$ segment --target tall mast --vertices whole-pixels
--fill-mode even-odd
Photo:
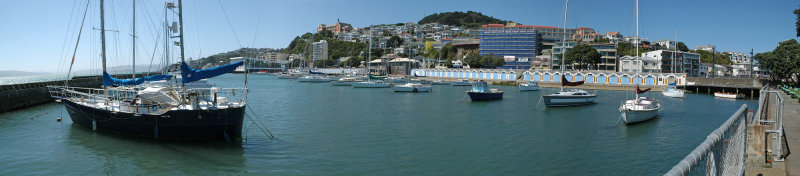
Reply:
[[[178,7],[179,27],[179,33],[180,45],[179,43],[180,48],[181,64],[185,63],[184,46],[183,26],[182,13],[182,0],[178,0]],[[182,80],[181,83],[182,83],[181,86],[184,93],[186,91],[185,82],[184,84]]]
[[[170,45],[169,42],[170,40],[168,16],[169,3],[165,3],[164,14],[164,53],[164,58],[163,63],[166,68],[163,72],[162,74],[165,74],[169,72],[170,63],[169,58],[169,49]]]
[[[184,42],[183,29],[182,10],[182,0],[178,0],[178,8],[179,26],[179,33],[180,45],[180,49],[181,61],[184,62],[185,62],[184,51]]]
[[[100,20],[101,28],[100,26],[101,36],[101,50],[102,64],[103,74],[107,74],[106,61],[106,49],[104,22],[104,1],[100,0]],[[104,104],[108,106],[108,91],[106,86],[105,85],[103,86],[104,92]]]
[[[672,66],[673,68],[672,73],[674,73],[676,72],[678,68],[675,64],[678,62],[674,60],[677,59],[674,57],[677,57],[677,53],[676,52],[678,51],[677,46],[677,29],[676,27],[674,34],[674,38],[676,45],[675,43],[675,48],[673,48],[673,55],[674,55],[672,59],[673,62]]]
[[[136,23],[135,25],[136,20],[135,16],[136,16],[135,0],[133,0],[133,16],[132,33],[132,59],[133,67],[132,65],[133,78],[136,78],[136,65],[135,67],[136,61]]]
[[[564,77],[565,63],[566,46],[567,26],[566,28],[567,21],[568,1],[569,0],[566,0],[565,3],[564,21],[563,30],[564,31],[562,43],[561,56],[561,76]],[[561,87],[561,91],[563,91],[564,87],[562,82]]]
[[[368,77],[368,81],[372,81],[371,80],[369,77],[370,73],[371,75],[371,70],[369,68],[369,63],[371,60],[371,55],[372,37],[372,31],[373,27],[374,26],[370,25],[369,33],[368,50],[367,57],[368,55],[367,61],[366,59],[365,64],[367,69]]]
[[[635,40],[636,46],[635,44],[636,56],[634,57],[639,57],[639,52],[638,47],[640,42],[639,37],[639,30],[638,26],[639,22],[638,17],[639,19],[639,9],[638,11],[639,4],[638,0],[635,0],[635,9],[636,27],[636,31]],[[640,70],[641,72],[641,69]]]

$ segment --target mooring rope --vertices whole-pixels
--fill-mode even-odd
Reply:
[[[248,109],[252,115],[247,115],[254,124],[256,124],[256,125],[270,140],[274,140],[275,138],[273,134],[263,125],[263,121],[260,120],[260,118],[253,118],[253,116],[259,117],[253,111],[253,110],[249,108],[244,108],[247,109]],[[257,119],[259,120],[256,120]]]

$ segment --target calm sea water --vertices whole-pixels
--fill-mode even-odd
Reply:
[[[685,99],[664,98],[657,92],[647,95],[662,100],[662,110],[658,119],[630,126],[617,125],[619,103],[631,92],[617,91],[599,91],[598,104],[578,107],[546,108],[539,101],[541,92],[519,92],[516,87],[497,87],[506,91],[503,101],[472,102],[465,96],[464,87],[436,86],[431,93],[395,93],[388,89],[356,89],[349,87],[336,87],[321,83],[315,84],[292,82],[263,75],[250,75],[249,105],[278,139],[270,142],[246,119],[246,142],[238,143],[213,142],[209,143],[166,142],[100,133],[72,124],[62,105],[53,103],[0,115],[0,175],[95,175],[104,174],[145,175],[154,174],[175,175],[239,175],[244,174],[269,175],[655,175],[665,173],[744,103],[755,109],[756,101],[719,99],[708,95],[688,94]],[[222,87],[242,87],[242,75],[229,74],[210,80]],[[56,122],[56,117],[64,117],[63,122]]]
[[[66,76],[62,75],[61,76],[55,75],[41,75],[37,76],[26,76],[4,77],[0,77],[0,85],[19,84],[29,83],[42,82],[54,81],[65,80]]]

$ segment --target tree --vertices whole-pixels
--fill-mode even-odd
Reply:
[[[599,53],[592,47],[588,45],[584,44],[579,44],[566,52],[566,60],[567,64],[573,64],[573,65],[577,63],[578,69],[581,70],[585,68],[590,68],[587,66],[595,66],[602,61]]]
[[[601,38],[596,38],[594,41],[594,42],[599,43],[610,43],[610,40],[609,39],[604,37],[599,37]]]
[[[449,43],[442,47],[441,51],[440,51],[442,55],[440,56],[444,59],[457,59],[459,58],[456,58],[457,50],[452,44],[453,43]]]
[[[640,56],[641,54],[642,53],[647,52],[650,50],[641,47],[641,44],[639,47],[639,54],[637,55],[636,51],[632,43],[628,42],[619,42],[617,45],[616,50],[617,48],[617,54],[620,56]]]
[[[791,80],[797,84],[796,76],[800,76],[800,69],[797,68],[800,66],[800,45],[795,39],[791,39],[779,43],[779,44],[772,52],[760,53],[755,56],[759,61],[760,65],[767,71],[773,81]]]
[[[383,56],[384,52],[384,50],[380,48],[373,48],[372,51],[371,56],[374,60],[374,58],[379,58]]]
[[[689,50],[685,43],[681,42],[678,42],[677,45],[677,49],[680,51],[684,52],[688,52]]]
[[[471,54],[467,54],[467,56],[462,60],[462,64],[465,64],[470,66],[470,68],[481,68],[483,65],[482,61],[482,57],[478,54],[474,53],[469,53]]]
[[[404,40],[397,36],[393,36],[388,39],[387,44],[388,45],[394,48],[395,47],[397,47],[403,44],[404,42]]]
[[[730,65],[731,63],[730,58],[728,55],[720,53],[714,54],[711,53],[713,52],[702,50],[695,50],[691,52],[693,52],[699,54],[700,54],[702,63],[709,63],[726,65]]]
[[[796,36],[799,37],[800,37],[800,8],[796,9],[795,9],[793,13],[797,16],[796,21]]]

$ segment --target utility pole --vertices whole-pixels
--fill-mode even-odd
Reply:
[[[715,65],[716,56],[715,58],[716,53],[715,48],[712,48],[712,79],[713,77],[716,73],[716,63]]]
[[[751,54],[750,60],[750,64],[749,77],[751,78],[755,78],[753,77],[754,69],[753,71],[754,65],[753,66],[754,62],[754,55],[753,48],[751,48],[751,50],[750,54]]]

